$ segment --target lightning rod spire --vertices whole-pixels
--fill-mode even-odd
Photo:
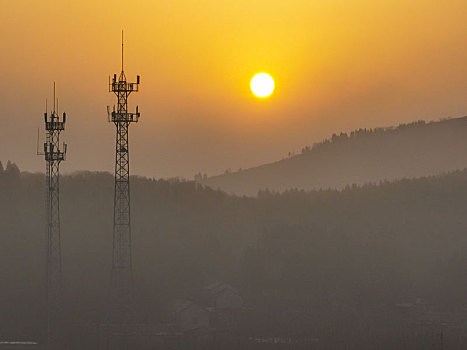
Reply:
[[[121,51],[121,59],[122,69],[121,69],[123,73],[124,67],[124,60],[123,62],[124,56],[124,42],[123,31],[122,29],[122,34]]]

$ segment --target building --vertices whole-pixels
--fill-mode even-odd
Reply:
[[[215,282],[205,288],[204,294],[204,298],[207,308],[210,312],[210,320],[212,328],[218,330],[232,330],[237,323],[240,312],[243,308],[244,304],[243,298],[238,294],[237,290],[227,283],[221,282]]]
[[[217,310],[237,310],[242,308],[244,303],[243,298],[238,294],[237,290],[228,284],[223,282],[216,282],[206,287],[205,292],[205,298],[209,307],[211,307]]]
[[[210,322],[210,318],[208,310],[201,306],[191,301],[185,300],[180,301],[173,302],[169,307],[169,321],[174,324],[174,325],[178,331],[185,332],[201,330],[208,330]]]

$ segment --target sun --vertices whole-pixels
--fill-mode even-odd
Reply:
[[[273,91],[274,89],[274,81],[270,75],[266,73],[260,73],[255,75],[252,79],[250,83],[250,86],[252,91],[257,97],[261,97],[261,98],[269,96]]]

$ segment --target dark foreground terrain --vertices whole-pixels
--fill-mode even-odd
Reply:
[[[447,175],[369,185],[347,187],[341,191],[290,191],[280,194],[260,192],[257,198],[236,197],[190,182],[157,180],[135,177],[131,178],[134,269],[137,318],[146,335],[143,341],[135,336],[140,348],[289,349],[462,349],[467,343],[467,171],[458,171]],[[63,268],[67,321],[64,326],[67,342],[72,349],[96,349],[102,346],[98,324],[105,320],[106,299],[109,285],[112,243],[113,177],[106,173],[75,173],[61,178],[61,200]],[[4,169],[0,167],[0,329],[2,340],[42,340],[44,330],[45,264],[44,175],[22,173],[11,163]],[[188,313],[196,326],[181,322]]]

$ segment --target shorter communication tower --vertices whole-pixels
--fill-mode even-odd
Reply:
[[[65,129],[66,117],[66,112],[60,117],[58,111],[58,100],[55,99],[55,81],[54,84],[54,98],[53,109],[49,115],[47,111],[47,102],[44,117],[46,136],[46,141],[42,152],[37,153],[45,156],[46,166],[46,206],[47,238],[46,275],[46,283],[47,343],[48,347],[56,347],[60,345],[61,334],[60,329],[62,322],[62,270],[60,228],[59,195],[59,167],[61,162],[65,160],[67,146],[64,142],[60,148],[60,133]]]

